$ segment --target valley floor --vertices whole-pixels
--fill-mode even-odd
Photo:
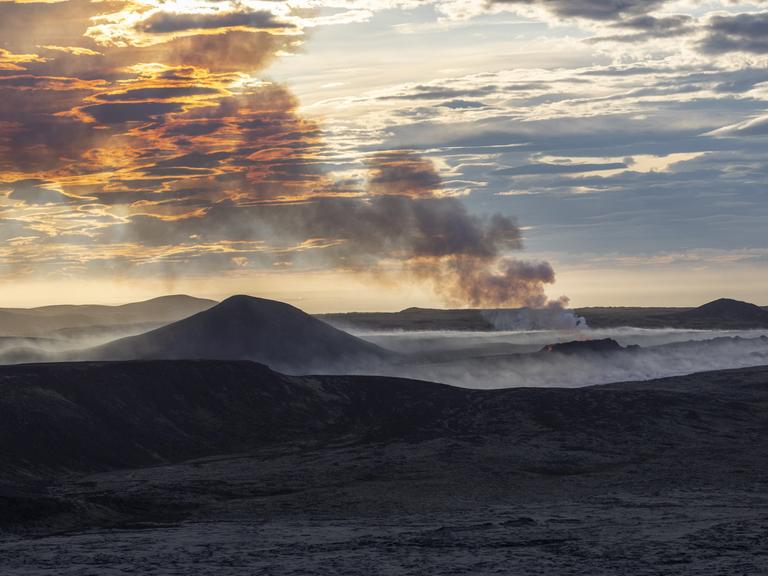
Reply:
[[[393,575],[418,574],[585,574],[763,575],[768,564],[768,502],[745,494],[709,494],[677,492],[668,496],[650,497],[611,495],[580,502],[471,508],[467,513],[427,515],[389,513],[376,517],[332,516],[239,520],[190,520],[177,525],[129,527],[117,530],[98,529],[33,539],[11,539],[0,543],[0,565],[7,576],[55,574],[62,576],[136,574],[154,575],[331,574],[370,574]]]

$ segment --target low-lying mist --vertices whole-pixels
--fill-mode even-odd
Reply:
[[[738,368],[768,364],[768,330],[742,331],[647,330],[630,328],[597,330],[469,333],[455,332],[366,333],[358,335],[385,347],[411,356],[411,362],[381,370],[383,374],[428,380],[469,388],[546,387],[577,387],[615,382],[652,379],[704,371]],[[540,352],[548,344],[578,340],[593,340],[609,338],[628,348],[622,351],[603,353],[586,353],[574,355]]]
[[[141,334],[159,326],[159,324],[144,324],[109,326],[84,329],[65,329],[57,331],[49,337],[0,337],[0,365],[5,364],[47,362],[70,359],[77,356],[78,351],[92,348],[121,338]]]
[[[352,334],[392,350],[408,353],[413,351],[426,352],[453,351],[464,349],[492,350],[499,349],[508,352],[534,352],[549,344],[579,340],[596,340],[608,338],[615,340],[623,346],[636,345],[646,347],[693,341],[704,341],[722,337],[758,338],[762,335],[768,335],[768,330],[720,330],[662,329],[648,329],[629,327],[590,329],[483,331],[373,331],[349,330]]]
[[[339,364],[330,364],[320,372],[396,376],[444,383],[469,388],[485,389],[515,387],[577,387],[616,382],[643,380],[706,371],[768,365],[768,330],[698,330],[625,328],[605,329],[588,329],[581,323],[570,324],[564,329],[501,331],[489,332],[443,331],[410,332],[406,331],[355,331],[355,335],[395,354],[355,362],[352,357],[339,369]],[[99,345],[120,338],[146,332],[146,327],[134,325],[106,328],[98,331],[57,333],[50,338],[0,338],[0,364],[111,359],[98,355]],[[541,350],[552,343],[609,339],[617,342],[604,350],[587,350],[576,353],[546,352]],[[307,359],[296,356],[294,369],[290,363],[273,367],[290,374],[305,374]],[[258,345],[250,344],[234,358],[260,361]],[[206,337],[215,340],[222,335],[210,334]],[[216,353],[201,357],[219,359]],[[151,358],[163,357],[152,352]],[[137,352],[136,358],[147,358]]]

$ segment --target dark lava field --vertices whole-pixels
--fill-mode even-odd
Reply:
[[[632,383],[572,389],[471,390],[409,380],[355,376],[284,376],[256,363],[229,361],[137,361],[7,366],[0,368],[0,564],[2,575],[229,574],[765,574],[768,551],[768,368],[750,368]]]

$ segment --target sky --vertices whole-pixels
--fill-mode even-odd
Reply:
[[[696,305],[724,295],[768,305],[768,1],[646,0],[179,0],[0,2],[0,300],[6,307],[89,302],[116,303],[180,292],[217,298],[244,293],[285,300],[311,311],[395,310],[411,306],[486,307],[624,305]]]

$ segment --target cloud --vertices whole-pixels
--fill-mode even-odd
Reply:
[[[219,12],[211,13],[193,13],[189,14],[179,13],[169,13],[160,11],[139,22],[135,28],[145,33],[158,33],[162,34],[194,30],[204,30],[234,28],[248,28],[258,30],[283,30],[293,28],[294,24],[279,20],[273,13],[266,11]]]
[[[369,186],[372,194],[380,194],[416,197],[414,198],[437,196],[443,183],[429,160],[409,152],[391,151],[376,154],[370,161],[370,169]]]
[[[16,54],[4,49],[0,48],[0,71],[19,71],[24,70],[26,64],[37,62],[43,62],[45,59],[35,54]]]
[[[67,91],[74,90],[89,92],[104,87],[104,83],[98,80],[92,81],[69,77],[56,77],[28,74],[14,74],[16,75],[0,76],[0,89],[33,90]]]
[[[139,0],[134,3],[118,4],[120,9],[114,12],[103,10],[101,14],[91,18],[91,24],[84,34],[101,46],[125,47],[129,46],[146,47],[166,42],[173,38],[237,30],[282,35],[302,35],[300,17],[292,15],[293,7],[285,2],[262,2],[258,9],[253,9],[241,3],[224,0],[215,3],[202,0],[193,0],[181,6],[158,4],[145,0]]]
[[[36,205],[55,204],[73,200],[61,192],[51,187],[49,182],[31,179],[12,182],[8,185],[10,189],[7,197],[13,200],[17,200],[30,205]]]
[[[514,5],[542,7],[562,18],[582,18],[601,21],[608,21],[631,16],[643,15],[663,5],[666,0],[489,0],[489,4],[514,6]]]
[[[221,90],[213,87],[201,86],[159,86],[155,87],[139,88],[103,94],[99,94],[95,96],[98,100],[107,102],[114,101],[157,100],[176,99],[191,96],[209,96],[222,94]]]
[[[161,44],[125,51],[136,62],[158,62],[177,67],[191,66],[200,68],[213,72],[254,72],[262,69],[271,62],[279,51],[291,51],[291,42],[288,37],[279,37],[263,32],[251,32],[236,30],[232,30],[215,34],[204,34],[174,38]]]
[[[768,54],[768,12],[761,12],[757,13],[747,13],[732,15],[717,15],[712,17],[706,25],[704,39],[699,43],[702,50],[711,54],[719,54],[731,52],[742,52],[754,54]]]
[[[604,171],[625,170],[629,167],[624,163],[614,162],[612,163],[594,163],[572,164],[558,164],[542,163],[532,164],[497,170],[495,174],[510,176],[548,174],[574,174]]]
[[[119,124],[129,122],[146,122],[155,117],[179,111],[183,108],[183,104],[179,103],[155,102],[141,102],[135,103],[95,104],[82,107],[78,110],[91,120],[103,124]]]
[[[483,103],[475,101],[462,99],[456,99],[447,101],[440,104],[441,107],[444,107],[457,110],[463,110],[476,109],[486,107]]]
[[[709,135],[716,136],[768,136],[768,116],[761,116],[723,127],[709,132]]]
[[[409,90],[396,94],[382,96],[380,100],[441,100],[455,98],[472,98],[485,96],[498,91],[499,86],[482,86],[469,88],[465,89],[447,86],[433,85],[419,85],[411,87]]]
[[[62,52],[78,56],[101,56],[102,53],[85,47],[69,46],[64,46],[47,45],[39,47],[44,50]]]
[[[621,33],[598,36],[588,39],[589,43],[612,42],[622,42],[626,43],[645,42],[656,39],[673,38],[690,34],[696,31],[696,21],[693,17],[686,15],[675,15],[659,17],[647,15],[634,16],[611,24],[611,28],[623,30]]]

